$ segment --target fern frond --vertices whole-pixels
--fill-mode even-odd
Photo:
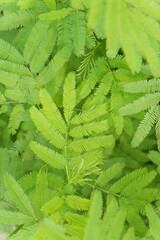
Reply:
[[[83,211],[85,211],[89,209],[90,205],[90,200],[89,200],[85,198],[84,198],[77,196],[71,195],[67,197],[66,202],[70,207],[76,210]]]
[[[56,75],[59,71],[69,59],[71,52],[71,47],[69,50],[67,46],[67,48],[63,48],[57,52],[53,59],[50,61],[49,65],[44,68],[40,73],[37,78],[37,82],[42,86],[47,84],[48,83],[52,80],[53,80]]]
[[[19,183],[26,192],[27,190],[33,188],[35,186],[36,176],[37,178],[37,173],[38,172],[34,171],[32,172],[31,172],[27,174],[26,174],[20,178],[18,182],[19,182]]]
[[[19,10],[19,11],[4,15],[4,16],[0,18],[0,31],[11,30],[11,29],[15,29],[19,27],[21,27],[25,25],[36,21],[37,17],[35,12],[30,10]]]
[[[32,74],[28,71],[30,70],[25,67],[25,66],[11,62],[7,60],[0,60],[0,70],[10,73],[11,73],[23,76],[29,76]]]
[[[33,239],[33,237],[35,234],[37,230],[37,224],[32,225],[34,224],[30,225],[32,226],[22,228],[21,231],[19,231],[13,235],[7,237],[7,240],[23,240],[21,239],[29,240]]]
[[[58,46],[60,49],[65,47],[68,48],[68,52],[69,51],[69,47],[72,54],[73,46],[72,46],[73,44],[71,32],[71,20],[70,16],[66,16],[65,18],[58,20],[57,25],[58,33],[58,37],[57,42]]]
[[[118,114],[118,110],[121,106],[122,108],[123,103],[123,99],[119,86],[116,84],[115,83],[112,87],[111,92],[111,106],[112,116],[114,123],[116,131],[116,132],[119,136],[122,132],[123,130],[123,117]]]
[[[88,217],[86,225],[84,229],[84,235],[83,240],[92,240],[97,229],[99,224],[102,213],[102,196],[100,192],[99,191],[95,191],[91,199],[91,205],[89,211],[89,217]]]
[[[134,135],[132,142],[132,147],[137,147],[145,138],[150,131],[152,127],[155,123],[157,119],[157,106],[155,106],[151,108],[146,114],[144,118],[139,125]]]
[[[56,130],[53,126],[45,117],[36,107],[32,107],[30,110],[31,115],[32,119],[35,124],[37,128],[45,138],[49,141],[55,146],[59,148],[63,148],[64,144],[65,144],[65,140],[63,136],[57,131]]]
[[[18,52],[16,48],[11,45],[7,42],[2,39],[0,39],[0,49],[1,47],[0,57],[1,59],[6,60],[6,59],[12,62],[18,63],[22,64],[23,63],[23,59],[22,55]]]
[[[45,4],[52,10],[55,10],[56,8],[56,1],[54,0],[44,0]]]
[[[26,63],[31,63],[31,61],[38,47],[41,42],[45,37],[46,36],[49,25],[49,22],[38,21],[34,26],[26,42],[23,53]]]
[[[86,37],[85,14],[84,12],[76,11],[75,11],[70,14],[71,19],[71,32],[73,43],[73,48],[75,55],[79,56],[78,57],[84,54],[85,40]]]
[[[127,104],[128,105],[122,107],[120,110],[120,114],[124,115],[122,116],[133,114],[135,114],[142,111],[146,110],[154,105],[156,105],[160,100],[160,93],[156,93],[152,94],[146,94],[146,95],[142,97],[137,100],[136,99],[133,103]]]
[[[57,32],[55,26],[53,27],[55,28],[49,28],[45,35],[44,36],[39,43],[38,47],[34,53],[31,61],[30,66],[32,72],[37,73],[41,71],[44,67],[44,66],[50,55],[53,49],[56,42],[57,34]],[[44,35],[44,32],[43,33]]]
[[[53,100],[52,99],[51,97],[45,89],[41,90],[40,91],[40,99],[43,106],[43,111],[47,119],[52,123],[56,130],[63,134],[66,132],[66,125],[62,117],[62,116]]]
[[[73,111],[76,104],[76,98],[75,81],[75,74],[73,73],[69,73],[66,78],[65,81],[63,91],[63,105],[64,115],[67,123],[69,123],[70,120],[73,114]]]
[[[90,72],[87,78],[83,80],[80,84],[77,89],[77,102],[79,102],[83,99],[87,97],[96,85],[96,84],[100,82],[106,73],[106,62],[104,58],[99,58],[95,63],[95,65],[93,69]]]
[[[120,208],[120,209],[115,216],[111,225],[110,231],[109,232],[107,236],[108,239],[121,239],[122,233],[124,229],[124,225],[126,214],[126,210],[124,208]],[[115,230],[116,228],[116,232]]]
[[[41,229],[45,232],[47,237],[50,238],[50,236],[54,236],[55,239],[60,240],[71,240],[71,238],[65,234],[65,230],[62,226],[57,224],[52,221],[50,221],[46,219],[45,219],[43,223],[41,225]]]
[[[15,202],[21,211],[27,215],[34,217],[35,215],[33,209],[29,200],[27,196],[24,192],[23,190],[19,184],[11,175],[7,174],[6,173],[4,180],[6,187],[10,196]]]
[[[117,192],[115,193],[121,192],[121,191],[135,180],[140,177],[144,175],[148,174],[147,169],[145,168],[141,168],[143,169],[138,169],[126,175],[112,185],[110,189],[111,192]]]
[[[125,165],[123,164],[125,163],[116,163],[105,171],[102,172],[99,176],[96,181],[96,185],[97,184],[102,187],[105,186],[105,185],[116,177],[118,177],[122,171]]]
[[[72,8],[61,8],[63,9],[47,12],[49,13],[40,14],[39,17],[40,20],[56,20],[64,18],[70,14],[72,10]]]
[[[82,125],[72,128],[72,129],[69,134],[71,134],[69,135],[75,138],[78,138],[91,135],[91,134],[98,133],[96,134],[100,133],[103,133],[107,131],[108,129],[108,121],[106,120],[102,120],[104,121],[99,121],[86,124]]]
[[[40,208],[41,210],[41,208],[49,199],[48,181],[46,170],[44,168],[46,167],[42,167],[39,172],[37,176],[36,183],[35,199],[36,205],[36,209],[38,213]]]
[[[85,216],[75,213],[69,212],[65,212],[64,215],[65,220],[70,224],[81,227],[84,227],[85,226],[86,220]]]
[[[74,124],[78,124],[85,123],[95,120],[95,119],[100,117],[106,114],[107,112],[107,107],[106,103],[93,107],[93,106],[89,109],[82,111],[83,112],[79,114],[72,118],[71,123]]]
[[[20,125],[22,120],[23,120],[23,115],[25,111],[24,107],[22,106],[24,105],[19,105],[17,104],[13,109],[13,110],[10,115],[8,129],[9,129],[9,133],[14,134],[15,134],[17,129],[18,129]]]
[[[130,196],[128,195],[135,193],[140,190],[147,186],[150,182],[152,182],[154,178],[155,178],[157,174],[156,171],[152,170],[154,171],[147,172],[141,175],[131,182],[126,186],[124,188],[122,191],[122,194],[126,196]]]
[[[19,103],[37,104],[41,103],[40,102],[39,99],[39,94],[38,96],[39,91],[34,89],[30,89],[22,90],[16,88],[12,90],[8,89],[5,91],[5,95],[6,97],[15,101]]]
[[[150,204],[148,204],[145,209],[146,210],[146,214],[149,220],[150,230],[151,235],[153,236],[155,240],[158,240],[160,235],[159,225],[160,223],[160,219],[158,215],[156,213],[153,208]]]
[[[63,202],[62,198],[61,198],[58,196],[54,196],[53,198],[42,206],[41,211],[44,211],[46,213],[52,213],[58,210],[62,206]]]
[[[115,141],[113,136],[111,135],[107,135],[109,136],[104,136],[90,137],[86,139],[79,140],[75,140],[69,144],[69,148],[72,149],[77,152],[89,151],[100,148],[101,147],[112,147],[110,146],[114,145],[114,141]]]
[[[147,80],[135,82],[129,83],[124,85],[124,91],[128,93],[140,93],[151,92],[155,92],[160,91],[160,79],[150,79],[152,80]]]
[[[31,223],[33,220],[34,219],[30,217],[21,213],[9,211],[4,210],[0,210],[0,222],[3,224],[19,225],[24,224]]]
[[[136,239],[135,232],[133,227],[130,227],[123,237],[123,239],[121,240],[135,240]]]
[[[147,15],[149,15],[149,16],[154,18],[158,20],[160,20],[160,18],[159,14],[160,8],[159,1],[154,1],[144,0],[140,1],[136,0],[127,0],[127,2],[131,4],[136,8],[137,8],[141,11]]]
[[[159,165],[160,165],[160,153],[154,150],[152,150],[148,153],[148,157],[154,164]]]
[[[16,74],[10,73],[4,71],[0,71],[0,82],[5,85],[9,87],[14,88],[16,85],[19,80],[20,82],[20,76]]]
[[[60,154],[59,153],[52,150],[42,145],[37,143],[37,142],[32,141],[30,144],[30,146],[33,152],[42,160],[49,165],[54,168],[63,169],[65,164],[66,164],[64,157]]]
[[[156,128],[156,132],[157,144],[159,152],[160,150],[160,108],[158,105],[158,112],[157,116],[158,114],[157,118],[159,119],[157,119]]]
[[[20,9],[27,9],[33,7],[38,0],[18,0],[17,5],[18,7],[19,5]]]
[[[110,1],[107,1],[106,12],[106,16],[105,20],[107,23],[107,27],[106,25],[105,30],[107,41],[107,56],[112,58],[116,56],[120,47],[120,40],[119,27],[119,23],[120,7],[121,1],[112,0],[108,0]]]
[[[142,31],[141,25],[138,24],[137,19],[133,11],[132,13],[131,8],[129,14],[130,14],[131,26],[133,27],[130,27],[131,34],[134,40],[136,45],[138,46],[139,50],[147,60],[151,68],[151,70],[155,77],[159,77],[160,73],[158,67],[160,63],[160,61],[159,57],[157,53],[157,41],[152,37],[148,36],[148,35],[143,29]]]
[[[134,42],[133,38],[130,37],[130,34],[126,34],[126,32],[130,32],[130,19],[129,12],[126,7],[126,3],[122,2],[121,1],[120,12],[120,27],[119,33],[121,40],[122,48],[124,52],[126,60],[126,61],[128,65],[132,71],[132,73],[138,72],[141,70],[141,66],[142,58]]]
[[[13,41],[13,46],[15,46],[17,50],[21,53],[23,53],[24,47],[29,36],[32,29],[34,25],[34,23],[27,25],[20,29],[17,34]]]

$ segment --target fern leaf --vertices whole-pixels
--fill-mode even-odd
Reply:
[[[120,47],[120,42],[119,25],[120,5],[121,1],[111,0],[110,0],[107,2],[106,11],[106,17],[105,22],[107,22],[107,26],[105,29],[106,36],[107,40],[107,56],[112,58],[116,56]]]
[[[0,71],[0,82],[5,85],[9,87],[14,88],[16,85],[19,80],[20,82],[20,76],[16,74],[10,73],[4,71]]]
[[[85,226],[86,220],[85,216],[75,213],[69,212],[65,212],[64,215],[65,220],[70,224],[81,227],[84,227]]]
[[[95,107],[92,106],[91,108],[86,110],[82,111],[83,112],[79,114],[72,118],[71,123],[74,124],[79,124],[89,122],[95,120],[95,119],[100,117],[106,114],[107,112],[107,107],[106,103],[102,104],[101,104]]]
[[[54,145],[59,148],[63,148],[64,146],[65,140],[61,134],[58,131],[57,132],[53,126],[44,116],[36,107],[32,107],[30,110],[31,115],[32,119],[35,124],[37,128],[45,138],[49,141]]]
[[[29,200],[27,196],[24,192],[20,185],[19,184],[11,175],[7,174],[5,176],[4,182],[5,180],[5,184],[10,196],[15,202],[21,211],[23,212],[27,215],[34,217],[35,215],[33,209]]]
[[[34,11],[28,10],[19,10],[19,11],[4,15],[0,20],[0,31],[4,31],[14,29],[36,21],[36,13]]]
[[[122,233],[124,228],[124,224],[126,215],[126,212],[124,208],[120,208],[120,209],[117,213],[113,220],[110,230],[107,236],[108,239],[118,240],[123,238],[120,237],[122,237]],[[116,232],[115,230],[116,228]]]
[[[89,209],[90,205],[90,200],[89,200],[85,198],[84,198],[77,196],[71,195],[67,197],[66,202],[70,207],[76,210],[83,211],[85,211]]]
[[[128,104],[120,109],[120,114],[124,115],[122,116],[133,114],[135,114],[142,111],[146,110],[154,105],[155,105],[159,102],[160,98],[160,93],[155,93],[153,94],[146,94],[146,95],[142,97],[130,104]]]
[[[12,62],[18,63],[22,64],[23,62],[23,58],[19,52],[18,52],[16,48],[15,48],[7,42],[2,39],[0,39],[0,49],[1,47],[0,57],[1,59],[6,60],[6,59]]]
[[[137,129],[137,130],[134,135],[132,142],[132,147],[137,147],[145,138],[150,131],[152,127],[155,123],[157,119],[157,106],[153,107],[146,113],[146,114],[144,118],[141,122]]]
[[[33,237],[37,230],[37,224],[33,225],[32,225],[28,227],[25,227],[13,235],[10,235],[8,238],[7,236],[7,240],[23,240],[21,239],[29,240],[33,239]]]
[[[122,171],[124,167],[124,163],[116,163],[105,171],[101,173],[99,177],[97,178],[96,182],[99,186],[103,187],[104,186],[109,182],[116,177],[120,176],[119,175]]]
[[[75,138],[78,138],[91,135],[91,134],[98,133],[103,133],[107,131],[108,129],[108,121],[106,120],[102,120],[104,121],[99,121],[86,124],[75,127],[71,130],[69,134],[71,134],[69,135]]]
[[[65,18],[61,19],[57,22],[58,33],[58,37],[57,42],[58,46],[60,49],[65,47],[67,48],[71,48],[67,50],[70,51],[72,53],[73,48],[72,46],[73,44],[71,32],[71,20],[70,16],[66,16]]]
[[[92,240],[96,231],[98,227],[98,224],[100,220],[102,213],[102,196],[100,192],[99,191],[95,191],[92,198],[91,199],[91,205],[89,211],[89,217],[88,217],[86,225],[84,231],[84,235],[83,240]]]
[[[33,7],[38,0],[20,0],[17,2],[17,6],[21,7],[19,8],[22,9],[27,9]]]
[[[152,39],[143,29],[142,31],[141,25],[138,24],[137,19],[133,12],[132,12],[130,8],[130,13],[131,26],[133,27],[130,27],[131,34],[134,40],[136,45],[137,45],[139,50],[147,60],[150,66],[152,72],[155,77],[159,77],[160,73],[160,71],[158,67],[160,63],[160,61],[159,57],[157,53],[157,44],[156,40],[152,37]]]
[[[136,239],[135,234],[134,228],[132,227],[131,226],[123,237],[123,240],[135,240]]]
[[[41,71],[44,67],[44,66],[50,55],[53,49],[56,42],[57,34],[57,32],[55,26],[53,28],[49,28],[45,35],[41,40],[39,43],[38,47],[34,53],[31,61],[30,66],[32,72],[37,73]]]
[[[111,92],[111,106],[112,116],[114,123],[116,131],[116,132],[119,136],[122,132],[123,130],[123,117],[118,114],[118,110],[123,104],[123,98],[121,93],[120,90],[119,85],[118,87],[115,83],[112,87]]]
[[[47,30],[49,26],[49,22],[38,21],[34,26],[29,36],[25,45],[23,53],[25,61],[29,64],[31,61],[40,43],[45,37],[47,33]]]
[[[86,35],[85,17],[85,13],[83,12],[77,11],[73,11],[70,16],[71,18],[71,32],[73,43],[73,48],[75,55],[79,56],[78,57],[84,54],[85,41]]]
[[[111,192],[116,192],[116,193],[120,192],[128,185],[133,182],[133,181],[141,176],[145,175],[146,173],[147,175],[147,169],[145,168],[141,168],[143,169],[139,169],[132,172],[126,175],[112,185],[110,189]]]
[[[68,48],[61,48],[63,49],[59,50],[52,60],[50,61],[49,65],[44,68],[40,73],[37,78],[37,82],[42,86],[47,84],[48,83],[52,80],[53,80],[56,75],[58,72],[64,65],[68,60],[71,54],[70,49],[68,51]]]
[[[39,17],[40,20],[55,20],[64,18],[69,15],[72,10],[72,8],[62,8],[62,9],[49,12],[48,13],[40,14]]]
[[[37,142],[32,141],[30,144],[30,146],[33,152],[42,160],[49,165],[54,168],[63,169],[65,164],[66,164],[64,157],[58,153],[42,145],[37,143]]]
[[[104,58],[99,58],[95,63],[95,65],[93,69],[90,72],[86,80],[85,78],[80,84],[77,89],[77,102],[79,102],[83,99],[87,97],[94,88],[96,85],[96,84],[100,82],[106,73],[106,62]]]
[[[158,116],[156,117],[158,117],[156,125],[156,133],[157,143],[158,149],[160,152],[160,109],[158,105]]]
[[[31,24],[30,24],[20,29],[17,34],[13,41],[13,44],[20,53],[23,53],[24,47],[29,36],[32,29],[34,25],[34,23],[33,23]]]
[[[39,172],[37,176],[36,183],[36,190],[35,195],[36,209],[38,213],[39,211],[39,209],[48,201],[49,197],[48,183],[47,174],[44,168],[45,167],[42,167]]]
[[[51,238],[49,237],[54,236],[55,239],[62,240],[71,240],[71,238],[65,234],[65,229],[61,226],[57,224],[52,221],[50,221],[46,219],[45,219],[43,223],[41,224],[41,228],[44,229],[45,232],[48,238]]]
[[[56,1],[54,0],[44,0],[44,1],[48,7],[52,10],[55,10],[56,8]]]
[[[144,0],[140,1],[136,0],[127,0],[127,2],[133,5],[133,6],[141,11],[147,15],[149,15],[149,16],[154,18],[155,19],[160,20],[160,18],[159,14],[160,8],[159,1],[152,1]]]
[[[159,217],[154,210],[152,206],[148,204],[145,209],[146,210],[146,214],[149,220],[150,228],[150,232],[152,236],[153,236],[155,240],[158,240],[160,235],[160,232],[159,227],[160,221]]]
[[[142,57],[141,57],[139,52],[137,49],[135,44],[133,38],[130,37],[130,34],[126,34],[126,32],[130,32],[130,19],[129,12],[126,7],[126,3],[122,2],[121,1],[120,14],[120,34],[122,47],[125,54],[126,61],[128,65],[132,71],[132,73],[139,72],[141,68]]]
[[[124,85],[124,91],[128,93],[140,93],[151,92],[155,92],[160,91],[160,79],[152,79],[148,81],[148,80],[141,81],[130,83]]]
[[[7,89],[5,93],[5,95],[6,97],[15,101],[19,103],[25,103],[34,104],[38,104],[40,103],[38,94],[39,92],[38,90],[34,90],[28,89],[24,90],[16,89],[12,89],[14,90]]]
[[[58,196],[54,196],[53,198],[42,206],[41,211],[44,211],[46,213],[52,213],[58,210],[62,206],[63,202],[62,198],[61,198]]]
[[[87,139],[77,140],[75,140],[69,144],[69,148],[72,149],[77,152],[89,151],[100,148],[101,147],[110,147],[114,145],[114,137],[111,135],[107,135],[109,136],[103,136],[91,137]]]
[[[43,111],[46,117],[60,133],[64,134],[66,131],[66,126],[64,121],[56,105],[47,91],[43,89],[43,90],[40,91],[40,99],[43,106]]]
[[[72,116],[74,108],[76,104],[76,98],[75,81],[75,74],[73,73],[69,73],[66,78],[65,81],[63,92],[63,101],[64,115],[67,123],[69,123],[70,120]]]
[[[0,222],[3,224],[19,225],[24,224],[31,223],[33,220],[34,219],[30,217],[21,213],[9,211],[4,210],[0,210]]]
[[[17,104],[13,109],[13,110],[10,115],[8,129],[9,129],[9,133],[14,134],[15,134],[17,129],[18,129],[20,125],[22,120],[23,120],[23,114],[25,110],[24,109],[23,105],[19,105]]]
[[[128,196],[134,193],[135,193],[140,190],[147,186],[150,182],[152,182],[154,178],[155,178],[157,174],[156,171],[149,171],[151,172],[147,172],[138,177],[130,183],[122,190],[122,194],[126,196]]]
[[[4,60],[0,60],[0,70],[10,73],[11,73],[23,76],[30,76],[31,74],[27,68],[25,66],[11,62],[11,61]]]

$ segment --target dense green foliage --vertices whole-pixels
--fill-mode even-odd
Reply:
[[[0,0],[0,141],[0,232],[8,232],[7,240],[160,240],[160,235],[160,93],[160,42],[160,0]]]

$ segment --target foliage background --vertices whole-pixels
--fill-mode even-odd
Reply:
[[[160,232],[160,184],[160,152],[160,67],[159,45],[160,37],[160,0],[154,0],[19,0],[0,0],[0,117],[0,215],[1,231],[8,233],[7,240],[82,240],[159,240]]]

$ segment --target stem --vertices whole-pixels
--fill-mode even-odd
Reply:
[[[95,188],[109,195],[112,195],[119,198],[126,198],[126,197],[120,194],[113,193],[109,191],[105,190],[102,188],[96,186],[89,183],[85,183],[90,186],[94,189]]]

